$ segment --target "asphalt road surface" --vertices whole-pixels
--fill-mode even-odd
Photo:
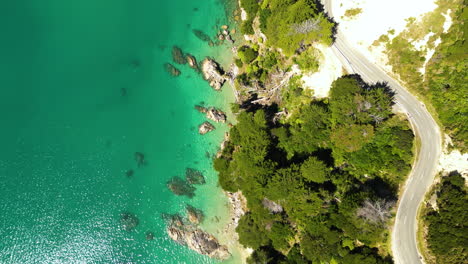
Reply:
[[[367,82],[386,82],[396,93],[395,99],[397,104],[405,111],[416,135],[420,138],[421,143],[419,154],[405,185],[403,194],[400,198],[395,224],[392,237],[392,249],[395,263],[400,264],[414,264],[423,263],[422,257],[419,253],[417,246],[416,235],[417,223],[416,219],[418,208],[428,190],[433,182],[437,169],[437,165],[441,151],[441,140],[440,129],[424,105],[414,96],[388,75],[379,67],[371,62],[363,55],[358,51],[354,49],[346,39],[346,34],[340,31],[338,25],[338,31],[336,36],[336,40],[332,47],[334,54],[340,59],[347,71],[359,74]],[[331,4],[332,0],[322,0],[324,4],[326,12],[332,17]]]

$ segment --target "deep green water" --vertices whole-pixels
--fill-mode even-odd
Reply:
[[[227,22],[223,0],[139,0],[15,0],[0,2],[0,147],[0,263],[214,263],[209,259],[177,245],[167,238],[161,214],[181,212],[187,202],[203,208],[208,215],[205,225],[212,229],[223,224],[212,220],[216,216],[226,219],[225,199],[216,183],[216,176],[205,153],[215,153],[226,128],[219,126],[218,130],[203,137],[198,135],[196,127],[205,119],[193,109],[193,105],[201,101],[223,108],[229,101],[230,91],[215,92],[187,66],[179,66],[183,74],[178,78],[170,77],[163,69],[163,62],[170,61],[171,45],[178,45],[201,60],[206,55],[221,56],[228,47],[210,48],[191,33],[194,28],[214,34],[216,27]],[[164,185],[173,176],[183,174],[187,166],[205,171],[208,183],[198,189],[194,199],[175,197]],[[119,214],[124,211],[135,213],[141,221],[135,231],[129,233],[119,227]],[[135,151],[145,153],[148,165],[137,169],[134,158]],[[155,241],[146,241],[145,234],[148,230],[155,232]],[[135,175],[129,178],[124,175],[127,169],[135,169]]]

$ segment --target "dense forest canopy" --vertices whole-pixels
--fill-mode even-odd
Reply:
[[[396,198],[396,190],[410,169],[413,135],[405,120],[391,113],[393,95],[384,84],[368,85],[356,75],[342,77],[333,83],[329,101],[304,100],[289,117],[273,123],[274,107],[240,110],[237,124],[231,129],[230,138],[220,157],[213,162],[219,173],[219,183],[227,191],[241,191],[247,199],[249,211],[241,219],[237,230],[242,244],[255,250],[248,263],[391,263],[385,244],[388,240],[388,223]]]

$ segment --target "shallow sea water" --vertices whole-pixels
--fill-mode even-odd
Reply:
[[[176,66],[183,72],[179,78],[170,77],[163,67],[164,63],[171,60],[171,49],[174,44],[196,56],[199,61],[205,56],[226,56],[227,47],[211,48],[193,35],[192,29],[200,29],[213,35],[218,27],[226,22],[224,3],[219,0],[175,0],[169,1],[137,0],[26,0],[21,1],[1,1],[0,6],[0,59],[0,147],[0,263],[212,263],[216,262],[176,244],[167,238],[161,213],[183,213],[186,202],[202,208],[208,216],[204,225],[215,229],[227,221],[226,199],[217,185],[217,177],[206,154],[214,155],[227,128],[220,124],[215,132],[202,136],[198,135],[197,127],[205,118],[192,108],[200,102],[226,109],[233,96],[227,87],[222,93],[214,92],[202,78],[187,66]],[[186,166],[202,170],[207,178],[207,184],[198,188],[194,199],[173,196],[165,184],[172,176],[183,176]],[[119,220],[121,212],[132,212],[140,219],[139,224],[133,232],[120,229]],[[145,154],[147,165],[138,167],[133,156],[137,151]],[[155,232],[155,240],[146,241],[146,231]],[[130,169],[136,171],[132,177],[126,177],[125,172]]]

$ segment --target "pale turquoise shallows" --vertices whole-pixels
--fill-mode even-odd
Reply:
[[[218,57],[227,51],[228,47],[211,48],[193,35],[192,29],[200,29],[212,35],[221,24],[226,23],[226,14],[222,0],[13,0],[0,3],[0,196],[0,263],[216,263],[176,244],[167,238],[161,213],[182,213],[187,202],[204,209],[208,215],[205,226],[223,225],[212,219],[218,215],[223,223],[226,218],[225,198],[216,184],[217,179],[206,152],[213,156],[227,127],[219,125],[217,131],[204,136],[197,135],[197,127],[205,118],[193,109],[194,104],[201,102],[227,109],[230,91],[215,92],[189,66],[178,66],[182,72],[181,77],[173,78],[164,71],[163,63],[171,60],[171,45],[179,45],[184,51],[192,53],[200,60],[207,55]],[[172,176],[183,175],[186,167],[198,168],[205,173],[208,183],[198,189],[193,199],[177,197],[167,190],[166,183]],[[119,227],[119,214],[126,211],[136,214],[140,221],[134,232],[126,232]],[[138,168],[133,155],[136,151],[145,153],[148,165]],[[156,239],[146,242],[146,231],[153,231]],[[125,172],[130,169],[136,170],[132,177],[126,177]]]

